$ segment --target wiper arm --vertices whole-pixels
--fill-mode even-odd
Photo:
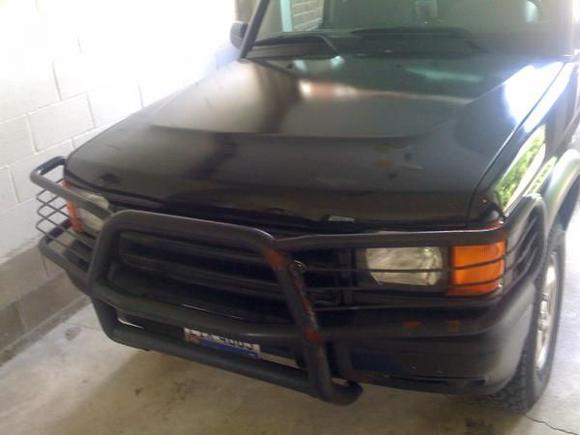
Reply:
[[[283,34],[262,39],[255,42],[252,46],[267,46],[282,45],[292,43],[306,43],[311,42],[312,39],[317,39],[323,42],[337,54],[339,54],[339,51],[330,37],[324,33],[320,32],[310,32],[306,33],[293,33]]]

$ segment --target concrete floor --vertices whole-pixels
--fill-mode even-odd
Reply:
[[[569,235],[568,275],[563,321],[552,381],[542,400],[527,416],[517,416],[503,411],[483,401],[368,387],[359,402],[349,408],[338,408],[290,391],[157,353],[133,350],[108,341],[100,330],[91,308],[86,308],[0,368],[0,434],[11,434],[291,434],[533,434],[580,433],[580,267],[580,213],[577,214]]]

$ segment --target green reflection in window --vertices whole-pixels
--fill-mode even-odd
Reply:
[[[508,209],[523,192],[532,181],[544,163],[546,136],[546,130],[545,125],[537,129],[530,137],[524,145],[513,163],[497,185],[495,190],[500,204],[504,210]]]

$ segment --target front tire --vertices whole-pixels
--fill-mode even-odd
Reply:
[[[547,253],[540,273],[536,281],[536,296],[530,330],[526,342],[517,371],[506,387],[492,397],[503,406],[517,412],[527,412],[538,400],[546,388],[550,378],[554,357],[559,326],[563,292],[563,285],[565,257],[565,231],[560,223],[556,223],[549,237]]]

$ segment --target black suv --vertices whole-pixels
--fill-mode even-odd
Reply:
[[[286,387],[337,404],[350,404],[361,394],[361,382],[431,392],[492,395],[514,409],[526,410],[538,399],[550,379],[562,300],[565,231],[573,213],[579,190],[580,154],[569,147],[580,116],[577,0],[317,0],[309,1],[261,0],[250,23],[234,23],[231,37],[240,50],[240,58],[206,79],[176,93],[115,125],[70,155],[47,162],[34,171],[31,179],[46,190],[39,194],[43,253],[66,270],[77,287],[91,298],[105,333],[113,340],[137,348],[160,351]]]

